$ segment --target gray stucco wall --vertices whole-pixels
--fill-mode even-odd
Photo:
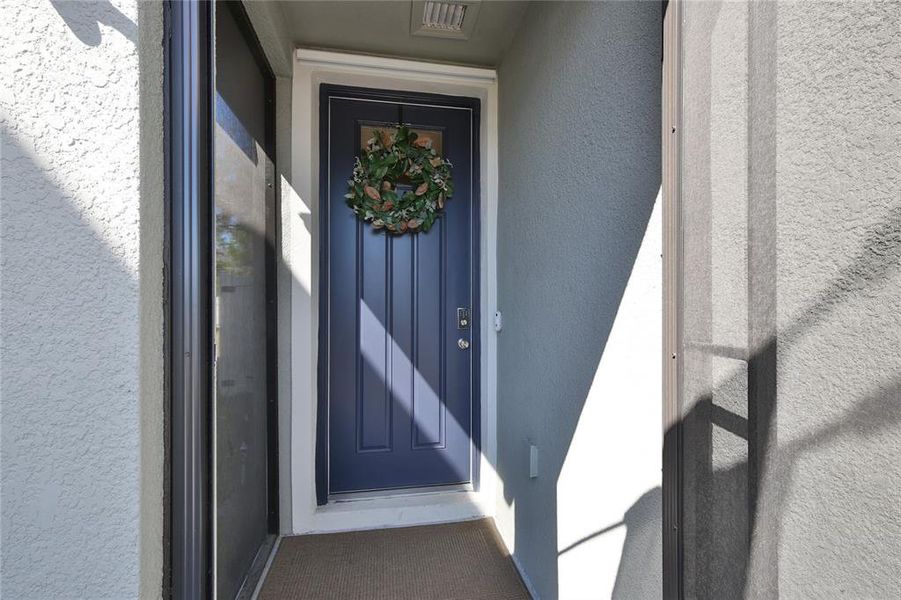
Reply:
[[[530,5],[512,46],[499,67],[499,127],[498,299],[505,326],[498,339],[498,471],[505,492],[498,509],[497,525],[534,590],[541,598],[582,597],[652,598],[660,595],[659,527],[660,379],[660,296],[659,229],[649,233],[660,184],[660,90],[661,8],[657,2],[550,2]],[[564,559],[590,542],[600,545],[577,569],[566,569]],[[593,523],[585,534],[588,540],[564,539],[571,522]],[[529,444],[539,447],[539,477],[529,479]],[[601,523],[593,520],[609,506],[618,506]],[[628,489],[629,499],[619,503],[620,486]],[[621,378],[608,359],[629,372]],[[642,409],[623,418],[620,410]],[[580,466],[566,476],[572,459]],[[637,472],[643,483],[632,492]],[[580,489],[578,480],[594,482]],[[615,438],[623,444],[603,444]]]
[[[0,127],[2,131],[2,187],[0,191],[0,391],[2,395],[0,584],[5,597],[27,599],[160,597],[163,559],[163,357],[162,4],[157,2],[51,2],[32,0],[4,4],[0,38]]]
[[[689,3],[685,7],[683,39],[683,170],[684,276],[686,444],[686,584],[688,597],[703,598],[901,598],[901,308],[901,52],[897,2]]]
[[[286,15],[284,3],[276,1],[263,2],[252,0],[242,0],[243,4],[269,63],[270,67],[277,78],[291,78],[293,74],[293,56],[294,44],[291,38],[289,21]]]

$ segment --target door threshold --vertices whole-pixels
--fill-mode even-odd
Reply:
[[[493,503],[479,492],[472,489],[471,484],[429,487],[333,495],[329,499],[329,503],[316,508],[309,521],[296,529],[297,534],[318,533],[327,533],[435,524],[468,520],[493,516]]]
[[[352,502],[364,500],[385,499],[399,497],[419,496],[450,493],[462,493],[474,491],[471,483],[464,484],[458,484],[431,486],[408,488],[401,488],[331,494],[328,497],[328,504],[337,503]]]

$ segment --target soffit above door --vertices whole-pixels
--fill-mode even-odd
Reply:
[[[423,26],[423,16],[427,3],[420,0],[390,0],[386,1],[310,1],[281,3],[289,34],[297,46],[460,64],[496,67],[511,43],[527,6],[525,1],[494,1],[458,0],[457,19],[452,13],[438,20],[433,12],[426,13],[426,20],[446,27],[445,32]]]

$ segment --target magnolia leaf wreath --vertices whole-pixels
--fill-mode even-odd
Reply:
[[[401,123],[392,135],[378,129],[367,143],[363,156],[356,158],[352,179],[348,180],[347,204],[360,219],[371,224],[374,229],[384,229],[393,234],[421,231],[428,232],[444,208],[445,201],[453,195],[451,163],[439,156],[428,138],[422,138]],[[409,180],[411,190],[400,193],[398,184]]]

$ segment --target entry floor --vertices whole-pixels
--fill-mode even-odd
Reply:
[[[530,598],[490,519],[438,525],[288,537],[282,539],[259,595],[260,600],[322,599],[361,600],[526,600]]]

